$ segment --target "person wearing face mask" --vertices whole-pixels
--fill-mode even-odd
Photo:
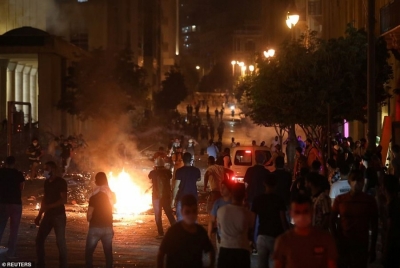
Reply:
[[[28,157],[30,164],[31,171],[30,176],[31,179],[35,179],[37,177],[38,173],[38,168],[40,163],[40,159],[43,153],[42,150],[41,146],[40,146],[37,138],[34,138],[32,141],[31,145],[28,148],[26,152],[26,153],[28,156]]]
[[[210,240],[209,239],[206,230],[200,225],[196,223],[198,214],[197,198],[192,195],[184,195],[181,200],[181,213],[183,216],[183,220],[172,226],[167,232],[160,246],[157,258],[157,268],[173,268],[180,267],[203,268],[203,253],[208,253],[210,261],[208,267],[214,267],[215,259],[215,252]],[[164,260],[166,257],[166,265],[164,265]]]
[[[59,267],[63,268],[67,267],[67,249],[65,237],[66,221],[65,204],[67,201],[67,185],[66,181],[57,175],[57,165],[51,161],[45,164],[44,171],[44,175],[46,179],[44,183],[44,194],[38,215],[35,220],[35,224],[39,227],[36,240],[37,267],[45,267],[45,241],[52,229],[54,229],[57,245],[59,252]]]
[[[337,196],[334,202],[332,209],[330,223],[330,228],[332,233],[337,240],[339,252],[339,262],[344,267],[367,267],[368,263],[368,259],[373,263],[376,258],[376,248],[378,229],[378,210],[376,201],[373,197],[363,192],[364,182],[364,177],[363,172],[359,170],[355,170],[350,173],[348,179],[351,189],[348,193]],[[371,240],[369,233],[371,230]]]
[[[274,255],[275,268],[281,268],[285,267],[296,268],[301,268],[305,267],[310,268],[332,268],[336,267],[337,252],[334,240],[332,236],[328,232],[312,227],[312,213],[313,208],[312,203],[309,197],[301,195],[292,201],[291,206],[291,216],[294,222],[294,228],[288,231],[277,238],[275,246]]]

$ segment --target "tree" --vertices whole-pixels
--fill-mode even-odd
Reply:
[[[128,49],[121,51],[115,58],[112,54],[101,49],[96,49],[91,52],[91,56],[73,64],[68,70],[68,74],[64,80],[65,88],[58,103],[58,108],[78,117],[83,120],[90,119],[114,119],[120,114],[125,113],[143,104],[147,90],[145,83],[145,79],[146,75],[144,70],[132,62],[132,55]]]
[[[155,93],[153,97],[156,110],[161,111],[166,111],[176,109],[177,105],[181,103],[188,95],[188,90],[185,84],[184,76],[182,75],[180,71],[177,67],[172,67],[170,71],[165,74],[166,77],[164,81],[162,81],[162,88],[160,92]]]
[[[365,121],[367,99],[366,92],[367,58],[367,36],[365,30],[358,30],[349,25],[344,37],[324,41],[317,38],[315,33],[310,33],[295,41],[282,43],[274,58],[262,59],[258,62],[259,71],[248,94],[249,114],[255,123],[263,125],[278,125],[282,127],[288,127],[291,140],[295,138],[294,125],[299,124],[307,135],[317,141],[316,145],[321,152],[326,147],[328,130],[327,126],[328,104],[332,109],[332,123],[341,123],[345,120],[349,121],[356,120]],[[383,87],[385,83],[392,78],[392,68],[387,62],[389,55],[383,38],[377,41],[376,82],[376,89],[377,103],[381,104],[389,97],[388,88]]]
[[[204,92],[225,92],[226,89],[230,88],[232,81],[232,72],[228,65],[220,63],[216,63],[218,64],[214,65],[210,72],[204,76],[203,77],[200,82],[199,87],[199,91]]]

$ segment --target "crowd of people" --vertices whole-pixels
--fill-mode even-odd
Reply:
[[[30,165],[30,178],[34,179],[38,177],[38,170],[42,159],[45,155],[49,156],[51,160],[58,164],[62,169],[63,174],[67,174],[70,169],[72,160],[76,163],[85,163],[85,150],[88,146],[82,134],[76,136],[71,136],[65,137],[62,135],[59,136],[50,141],[46,149],[46,150],[41,146],[37,138],[33,138],[31,143],[28,147],[26,151]]]
[[[262,151],[255,154],[255,165],[247,169],[243,183],[232,180],[230,148],[223,149],[211,140],[205,150],[208,156],[208,167],[203,176],[195,164],[194,151],[196,139],[188,139],[186,146],[184,139],[173,139],[168,149],[161,148],[153,157],[155,167],[148,176],[152,184],[152,198],[158,239],[162,239],[157,256],[157,267],[204,267],[203,254],[208,253],[208,267],[251,268],[251,254],[256,255],[257,267],[317,267],[365,267],[376,260],[378,234],[381,234],[382,265],[386,268],[400,268],[400,204],[399,193],[400,163],[400,145],[391,145],[391,164],[393,170],[390,175],[385,169],[379,151],[371,153],[366,150],[367,144],[361,139],[359,145],[346,139],[332,141],[332,154],[322,167],[323,159],[320,151],[310,138],[303,142],[299,136],[295,165],[291,171],[285,167],[285,156],[278,141],[271,144],[272,156],[268,160]],[[57,171],[57,163],[50,161],[44,165],[44,196],[35,222],[39,227],[36,239],[37,267],[45,267],[45,242],[49,233],[54,229],[59,255],[60,267],[67,267],[67,250],[65,232],[66,223],[65,204],[67,200],[67,184]],[[107,267],[113,267],[113,206],[115,202],[115,195],[108,186],[107,176],[99,171],[94,180],[96,186],[89,199],[87,218],[89,225],[85,250],[86,267],[93,267],[93,254],[98,242],[102,241]],[[15,168],[15,158],[8,157],[5,168],[0,169],[0,239],[3,234],[7,221],[11,219],[7,256],[11,259],[15,257],[16,242],[22,211],[21,193],[25,178]],[[199,198],[197,183],[203,179],[204,191],[210,193],[207,203],[208,223],[207,229],[198,224]],[[40,144],[34,139],[28,154],[32,161],[40,161]],[[165,233],[162,223],[162,210],[166,215],[171,226]],[[70,153],[74,145],[64,140],[59,144],[69,148]],[[61,165],[65,172],[66,164],[61,153]],[[276,169],[272,172],[265,168],[272,163]],[[232,148],[238,145],[232,139]]]

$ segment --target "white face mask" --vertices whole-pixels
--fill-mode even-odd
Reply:
[[[51,175],[49,171],[45,170],[43,173],[43,176],[47,179],[49,179]]]
[[[312,222],[310,215],[306,214],[299,214],[301,215],[297,215],[293,216],[293,219],[294,225],[300,228],[306,228],[310,226]]]

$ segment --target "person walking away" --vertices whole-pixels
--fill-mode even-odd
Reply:
[[[323,188],[322,182],[317,173],[313,173],[306,177],[306,186],[310,189],[312,198],[313,206],[313,216],[312,225],[317,228],[325,230],[329,229],[330,218],[331,208],[331,201],[328,195]]]
[[[217,225],[221,235],[221,241],[218,259],[218,268],[250,268],[250,258],[249,235],[250,230],[254,227],[254,221],[250,211],[244,207],[245,189],[245,185],[237,183],[232,186],[232,204],[229,204],[222,207],[217,211]]]
[[[215,259],[215,252],[210,240],[209,239],[206,231],[201,225],[197,224],[198,211],[197,198],[192,195],[184,195],[181,199],[181,209],[182,221],[180,221],[171,227],[167,232],[162,242],[161,243],[157,257],[157,268],[174,268],[178,267],[203,268],[203,253],[208,253],[210,262],[209,267],[214,267]],[[164,261],[166,257],[166,264],[164,267]]]
[[[276,144],[278,145],[275,145],[275,150],[272,154],[272,156],[269,161],[265,163],[265,166],[275,165],[275,161],[277,158],[278,157],[283,157],[284,159],[285,155],[282,151],[281,149],[281,145],[280,144]]]
[[[235,139],[233,136],[231,139],[231,148],[235,148],[237,146],[235,140]]]
[[[174,187],[176,179],[176,171],[180,168],[184,166],[183,159],[183,154],[181,146],[177,147],[173,154],[172,153],[171,159],[174,166],[173,167],[173,175],[171,183],[171,187]],[[171,207],[174,207],[174,201],[172,199]]]
[[[191,165],[194,166],[195,158],[195,143],[193,139],[189,139],[188,143],[188,147],[186,148],[186,152],[190,153],[192,156]]]
[[[113,227],[113,207],[116,202],[116,196],[110,189],[108,185],[108,181],[105,173],[100,172],[95,175],[95,182],[96,186],[89,200],[87,215],[87,220],[89,223],[89,228],[86,241],[85,254],[86,268],[93,268],[93,254],[99,241],[101,241],[106,261],[106,268],[113,268],[113,259],[112,242],[114,234]]]
[[[36,241],[37,268],[45,267],[45,241],[52,229],[54,229],[57,245],[59,252],[59,267],[63,268],[67,267],[67,249],[65,237],[66,219],[65,207],[64,205],[67,201],[67,185],[66,181],[57,175],[57,165],[52,161],[45,163],[44,170],[44,175],[46,179],[44,183],[44,194],[38,215],[35,220],[35,224],[39,227],[37,234]]]
[[[277,137],[276,135],[274,139],[273,139],[271,144],[270,147],[271,152],[275,152],[276,150],[276,145],[280,144],[279,139],[278,135]]]
[[[304,168],[308,167],[307,164],[307,159],[303,154],[303,150],[301,147],[297,147],[296,150],[294,169],[293,176],[293,180],[297,180],[296,179],[299,175],[302,168]]]
[[[291,173],[284,168],[284,159],[282,156],[278,156],[275,161],[275,165],[276,169],[272,174],[276,179],[276,192],[284,201],[288,210],[290,203],[290,190],[292,183],[292,177]]]
[[[216,146],[213,141],[214,140],[210,140],[209,142],[209,146],[207,148],[207,155],[210,156],[214,157],[214,159],[217,159],[219,152],[218,148]]]
[[[204,178],[204,192],[207,192],[208,185],[210,182],[210,194],[207,201],[207,212],[210,213],[216,200],[217,200],[222,197],[221,196],[221,184],[223,181],[225,177],[225,171],[224,167],[216,164],[215,161],[214,157],[210,156],[208,158],[208,167],[205,173]]]
[[[376,248],[378,229],[378,211],[377,204],[374,198],[366,193],[362,192],[364,185],[364,176],[362,171],[357,170],[351,172],[348,178],[351,188],[350,192],[336,197],[332,209],[330,224],[330,229],[338,244],[339,254],[340,257],[339,262],[344,267],[367,267],[368,261],[373,262],[376,258]]]
[[[246,201],[249,207],[251,208],[255,198],[265,193],[264,181],[271,175],[270,171],[265,168],[264,164],[266,157],[264,153],[260,152],[256,152],[255,158],[256,162],[256,165],[247,169],[244,178],[244,182],[246,185],[246,195],[247,199]],[[256,217],[253,241],[253,253],[256,253],[256,242],[258,234],[257,233],[259,220]]]
[[[231,190],[232,186],[230,182],[228,180],[224,180],[221,184],[221,193],[222,197],[215,201],[211,211],[210,213],[210,217],[208,225],[208,235],[211,241],[212,239],[212,234],[216,232],[216,239],[217,255],[218,255],[220,247],[221,239],[220,235],[221,235],[217,227],[217,213],[219,209],[220,208],[228,204],[232,204],[232,199]]]
[[[282,268],[286,267],[295,268],[336,268],[337,251],[333,237],[328,232],[312,227],[312,210],[313,208],[312,203],[309,197],[300,194],[296,199],[292,200],[291,205],[291,217],[294,222],[294,228],[290,230],[278,237],[275,244],[275,248],[273,256],[275,265],[274,268]]]
[[[176,223],[176,221],[173,215],[171,205],[171,186],[170,182],[172,178],[171,171],[165,168],[165,162],[163,158],[159,157],[160,158],[155,159],[155,169],[150,172],[148,176],[152,183],[152,200],[154,213],[155,217],[155,221],[157,226],[158,234],[157,238],[161,238],[164,236],[164,232],[162,222],[162,209],[163,209],[169,221],[171,226]]]
[[[318,161],[321,163],[321,159],[320,154],[317,148],[315,147],[314,146],[312,141],[309,137],[306,141],[306,146],[305,155],[307,159],[307,164],[309,168],[312,168],[312,163],[317,160]]]
[[[350,171],[350,167],[346,165],[345,165],[340,168],[340,180],[332,184],[330,192],[331,203],[333,204],[335,199],[340,195],[347,193],[351,190],[351,188],[348,182],[348,178]]]
[[[383,262],[385,268],[396,268],[400,267],[400,203],[400,199],[398,195],[399,189],[399,182],[398,178],[392,175],[386,175],[383,180],[383,187],[386,197],[387,214],[388,214],[386,226],[387,226],[386,231],[384,242],[383,251]]]
[[[63,173],[66,174],[68,170],[71,160],[71,154],[73,149],[71,144],[70,144],[69,140],[64,140],[64,141],[61,146],[62,153],[61,154],[62,163]]]
[[[25,179],[22,173],[15,168],[16,159],[12,156],[8,156],[5,161],[5,167],[0,169],[0,242],[1,240],[8,221],[10,219],[10,229],[7,247],[8,248],[6,257],[11,259],[15,257],[19,226],[20,224],[22,213],[22,206],[21,193],[24,187],[24,183]]]
[[[374,157],[376,161],[376,156],[370,156],[372,155],[366,154],[362,157],[362,163],[365,168],[364,173],[364,179],[365,179],[364,183],[364,187],[363,191],[373,196],[375,196],[378,184],[378,169],[374,164]]]
[[[223,139],[222,138],[224,131],[225,125],[221,117],[221,122],[219,124],[217,129],[218,135],[218,139],[219,141]]]
[[[30,174],[30,178],[33,179],[37,178],[38,173],[38,169],[40,162],[40,158],[42,157],[43,153],[42,149],[37,138],[33,138],[32,141],[31,145],[28,148],[26,152],[26,155],[27,153],[30,164],[31,171]]]
[[[201,173],[199,169],[190,165],[191,157],[191,153],[184,153],[183,158],[184,166],[180,168],[176,171],[176,179],[173,192],[173,200],[175,200],[176,205],[177,221],[181,221],[183,219],[183,215],[181,213],[181,200],[183,196],[188,195],[193,195],[196,199],[198,198],[197,187],[197,182],[201,180]]]
[[[257,241],[258,259],[258,268],[273,268],[273,260],[272,255],[274,251],[274,247],[275,239],[289,229],[289,225],[286,216],[287,206],[284,200],[280,196],[275,193],[277,182],[276,176],[271,176],[264,181],[266,192],[258,197],[254,200],[251,210],[254,214],[254,220],[258,215],[259,219],[259,224]]]
[[[217,164],[224,167],[228,169],[232,166],[232,163],[230,153],[230,148],[225,148],[223,152],[217,159]]]

